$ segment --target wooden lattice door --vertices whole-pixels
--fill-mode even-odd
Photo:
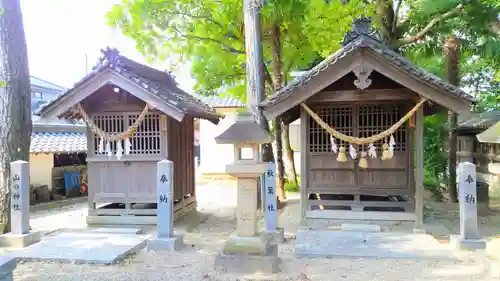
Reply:
[[[389,160],[381,160],[383,140],[373,143],[377,148],[377,158],[368,158],[368,169],[359,168],[360,152],[368,150],[368,146],[359,146],[353,145],[357,152],[357,159],[352,159],[348,152],[350,144],[338,139],[334,139],[338,147],[346,147],[348,162],[335,161],[338,154],[332,153],[332,141],[330,135],[309,117],[309,167],[310,191],[314,192],[312,198],[322,202],[322,208],[329,209],[326,203],[331,203],[334,209],[355,210],[366,210],[376,206],[376,208],[390,204],[374,202],[380,200],[385,201],[398,196],[410,196],[409,179],[409,164],[411,159],[408,147],[408,133],[407,124],[403,125],[393,136],[396,142],[393,159]],[[366,104],[333,105],[325,104],[315,106],[315,111],[323,120],[338,131],[350,136],[367,137],[380,133],[393,125],[406,113],[407,106],[392,103],[382,104]]]

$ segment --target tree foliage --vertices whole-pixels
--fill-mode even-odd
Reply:
[[[135,40],[137,47],[143,54],[155,59],[162,59],[172,54],[179,54],[179,63],[190,63],[192,76],[197,82],[194,89],[198,93],[208,95],[223,93],[231,95],[243,101],[245,100],[244,92],[245,56],[242,0],[157,1],[151,0],[124,1],[119,5],[115,5],[107,15],[107,19],[112,26],[121,28],[124,34]],[[282,29],[282,47],[283,67],[286,74],[290,70],[308,66],[317,56],[311,47],[302,29],[301,23],[303,18],[303,11],[307,2],[303,0],[273,0],[268,3],[262,12],[263,26],[264,60],[267,67],[267,74],[271,71],[270,67],[271,55],[269,37],[271,23],[275,17],[279,17]],[[266,74],[266,81],[270,84],[270,76]]]
[[[478,97],[481,102],[475,110],[490,110],[499,108],[498,86],[500,63],[500,0],[273,0],[268,0],[262,11],[264,55],[266,70],[266,82],[271,86],[271,52],[270,31],[273,24],[279,22],[281,30],[281,48],[282,72],[287,82],[291,70],[307,69],[338,49],[345,32],[351,28],[352,19],[364,14],[373,18],[376,29],[387,44],[418,65],[445,79],[443,45],[447,36],[456,35],[460,40],[461,74],[461,86]],[[162,59],[173,54],[178,55],[180,63],[190,62],[192,75],[196,80],[195,91],[204,95],[227,94],[245,101],[244,89],[245,57],[242,0],[122,0],[121,5],[115,5],[107,16],[110,25],[120,28],[124,34],[134,39],[141,53],[155,59]],[[430,174],[437,177],[439,167],[444,165],[440,153],[444,141],[441,116],[434,116],[426,119],[426,140],[425,162]]]

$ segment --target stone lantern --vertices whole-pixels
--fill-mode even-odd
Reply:
[[[238,113],[236,121],[225,131],[214,139],[217,144],[232,144],[234,148],[234,162],[225,166],[225,172],[237,179],[237,208],[236,212],[237,222],[236,233],[231,236],[224,246],[221,254],[216,257],[215,268],[224,271],[245,271],[278,272],[280,260],[277,254],[277,244],[269,235],[259,234],[257,230],[257,196],[260,189],[259,177],[265,173],[268,167],[268,163],[262,163],[260,156],[260,144],[268,143],[272,140],[268,133],[255,121],[252,114],[248,112]]]

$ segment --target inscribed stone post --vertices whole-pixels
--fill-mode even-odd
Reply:
[[[19,160],[10,164],[11,170],[11,234],[18,235],[29,233],[29,170],[29,162]]]
[[[270,162],[268,165],[268,168],[265,174],[265,203],[266,205],[265,210],[265,214],[266,232],[275,232],[277,228],[277,207],[276,184],[276,170],[275,163]]]
[[[173,170],[173,162],[168,160],[162,160],[157,163],[157,224],[158,238],[171,238],[173,235]]]
[[[476,166],[472,163],[469,162],[459,163],[459,176],[460,174],[459,182],[460,226],[460,237],[463,239],[478,239],[480,238],[478,230],[477,215],[477,207],[476,184]]]

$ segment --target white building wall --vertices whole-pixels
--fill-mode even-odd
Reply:
[[[224,118],[216,125],[206,120],[200,120],[200,171],[202,174],[213,173],[225,173],[225,166],[233,162],[234,156],[233,146],[230,144],[217,144],[215,141],[215,137],[225,131],[231,124],[235,122],[236,116],[236,111],[226,112]]]
[[[219,122],[218,126],[206,120],[200,120],[200,165],[199,169],[202,174],[219,173],[224,173],[225,166],[233,162],[234,154],[232,145],[226,144],[216,144],[215,137],[217,136],[227,129],[236,119],[236,111],[225,112],[226,117]],[[292,148],[294,151],[294,160],[297,172],[300,172],[300,120],[297,120],[290,124],[290,140]]]

